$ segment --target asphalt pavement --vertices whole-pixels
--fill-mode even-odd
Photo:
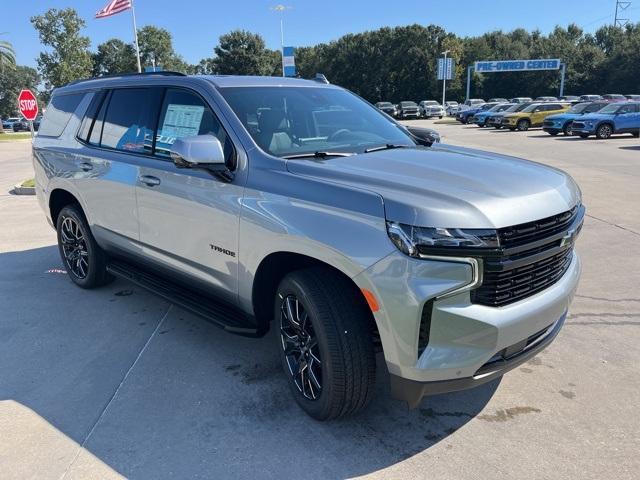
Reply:
[[[63,272],[52,231],[33,197],[10,195],[11,186],[32,176],[29,141],[0,142],[0,479],[204,478],[313,478],[546,479],[637,479],[639,468],[640,434],[638,362],[640,351],[640,251],[640,141],[627,136],[604,141],[549,136],[538,130],[512,133],[458,125],[436,125],[430,121],[414,122],[440,130],[445,142],[519,156],[564,169],[580,183],[589,213],[577,247],[584,264],[583,278],[563,331],[546,351],[500,380],[470,391],[428,398],[414,411],[388,397],[388,379],[380,362],[376,396],[368,411],[354,418],[326,423],[311,420],[292,401],[276,355],[274,334],[258,340],[233,336],[121,279],[102,289],[87,291],[75,287]]]

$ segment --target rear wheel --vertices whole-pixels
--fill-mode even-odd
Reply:
[[[552,136],[557,136],[559,132],[554,130],[551,130],[547,132]]]
[[[275,302],[275,317],[279,324],[279,341],[282,364],[295,400],[306,413],[317,420],[327,420],[356,413],[367,405],[371,397],[375,381],[375,359],[370,331],[368,312],[360,294],[346,278],[325,268],[313,268],[294,272],[286,276],[279,285]]]
[[[520,131],[527,131],[530,127],[530,121],[526,119],[521,119],[523,120],[518,121],[517,125],[517,129]]]
[[[59,251],[69,277],[75,284],[83,288],[89,289],[105,285],[114,279],[106,270],[107,257],[104,251],[97,245],[81,208],[76,204],[65,206],[58,215],[56,223]]]
[[[610,138],[613,132],[611,125],[607,124],[602,124],[597,128],[596,133],[596,137],[599,139],[606,139]]]

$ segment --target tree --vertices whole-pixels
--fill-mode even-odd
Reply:
[[[0,73],[6,68],[11,68],[15,66],[15,52],[11,43],[4,41],[0,41]]]
[[[118,39],[111,39],[97,46],[97,53],[93,54],[94,68],[93,72],[95,76],[123,73],[130,73],[137,72],[137,64],[135,48],[131,44],[127,44]]]
[[[92,70],[92,59],[89,51],[90,41],[88,37],[80,35],[80,30],[85,26],[85,22],[80,18],[75,10],[71,8],[61,10],[53,8],[48,10],[44,15],[31,17],[31,22],[39,34],[40,41],[43,45],[52,49],[50,52],[41,52],[37,60],[38,68],[45,82],[46,90],[61,86],[71,81],[91,76]]]
[[[160,66],[165,70],[179,71],[187,74],[190,69],[189,65],[174,51],[171,33],[165,29],[152,26],[146,26],[138,30],[138,37],[142,67],[155,65]]]
[[[0,72],[0,84],[2,87],[0,90],[0,117],[5,118],[17,115],[17,98],[21,89],[27,88],[35,91],[40,81],[39,75],[35,69],[24,66],[17,66],[14,68],[7,68]]]
[[[273,75],[280,71],[280,54],[266,48],[264,40],[260,35],[241,30],[236,30],[219,37],[219,45],[214,48],[215,57],[212,62],[213,70],[218,74],[241,75]]]

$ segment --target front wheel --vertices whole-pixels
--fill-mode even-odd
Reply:
[[[279,325],[279,342],[282,364],[295,400],[306,413],[317,420],[327,420],[353,414],[363,409],[370,401],[375,381],[375,359],[371,335],[369,314],[361,294],[347,278],[326,268],[317,267],[290,273],[282,281],[277,290],[275,305],[275,318]]]
[[[596,131],[596,137],[599,139],[606,139],[610,138],[613,132],[612,127],[608,124],[603,124],[598,127]]]
[[[548,133],[552,136],[557,136],[559,132],[557,131],[548,131]]]
[[[105,253],[97,244],[90,230],[89,226],[82,210],[76,203],[63,208],[57,217],[56,226],[59,250],[61,257],[70,279],[77,285],[83,288],[89,289],[105,285],[114,279],[106,270],[107,258]]]
[[[565,136],[571,136],[573,135],[572,128],[572,122],[568,122],[564,125],[563,130],[563,132]]]
[[[530,126],[530,122],[528,120],[524,119],[517,122],[517,129],[520,131],[526,131],[528,130]]]

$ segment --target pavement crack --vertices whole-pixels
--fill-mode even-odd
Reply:
[[[637,236],[640,236],[640,232],[637,232],[633,230],[622,226],[618,224],[614,223],[608,221],[594,216],[589,214],[584,215],[590,218],[594,219],[607,224],[621,229],[633,234]]]
[[[80,454],[84,449],[88,441],[106,414],[110,406],[116,398],[123,385],[129,376],[164,322],[172,308],[170,304],[165,313],[158,322],[155,328],[141,349],[133,362],[128,369],[107,403],[102,410],[98,418],[94,423],[81,444],[72,460],[65,471],[60,478],[62,480],[67,477],[70,470],[77,460]]]
[[[577,298],[589,299],[590,300],[598,301],[615,302],[613,303],[622,302],[640,302],[640,298],[610,298],[590,296],[577,294],[574,296]]]

